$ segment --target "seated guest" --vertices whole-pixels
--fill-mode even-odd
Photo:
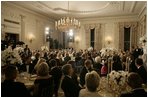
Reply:
[[[118,55],[114,55],[113,57],[113,61],[112,70],[118,71],[122,70],[122,64],[119,56]]]
[[[81,90],[80,93],[80,97],[101,97],[98,93],[97,89],[99,86],[100,81],[100,77],[97,73],[96,71],[92,71],[92,72],[87,73],[85,77],[86,84],[86,88]]]
[[[137,58],[135,61],[137,68],[137,72],[141,77],[143,81],[144,84],[147,84],[147,74],[146,70],[143,65],[143,60],[141,58]]]
[[[42,97],[52,97],[53,95],[53,89],[54,89],[53,85],[54,85],[52,76],[50,75],[49,74],[49,68],[47,64],[48,63],[42,62],[37,68],[37,76],[38,76],[34,83],[34,85],[33,96]]]
[[[76,73],[75,66],[75,62],[71,60],[70,59],[67,63],[67,64],[71,64],[73,69],[75,69],[73,71],[72,78],[75,82],[78,86],[79,85],[78,76]]]
[[[47,61],[43,58],[40,58],[34,68],[36,71],[38,66],[39,68],[39,66],[42,62],[46,62]]]
[[[91,72],[93,70],[92,65],[92,61],[90,60],[86,60],[85,63],[85,65],[81,71],[80,76],[80,84],[83,89],[85,82],[85,77],[86,73]]]
[[[98,55],[95,59],[94,69],[98,72],[99,76],[101,74],[101,70],[102,66],[101,61],[101,57],[99,56]]]
[[[65,65],[70,59],[71,61],[71,58],[68,53],[64,54],[67,56],[64,57],[64,61]]]
[[[73,70],[72,65],[68,64],[67,64],[63,66],[62,69],[64,75],[64,79],[62,81],[61,87],[64,92],[65,97],[78,97],[79,95],[80,88],[79,87],[74,81],[72,78]]]
[[[107,76],[108,70],[107,66],[108,64],[106,60],[101,69],[101,76]]]
[[[142,80],[139,74],[132,72],[131,72],[128,77],[128,78],[127,82],[129,86],[133,89],[131,92],[127,93],[121,94],[121,97],[147,97],[147,92],[145,92],[145,91],[142,87]]]
[[[17,76],[17,68],[14,66],[10,66],[12,65],[8,66],[7,67],[5,70],[5,79],[3,83],[1,85],[1,96],[4,97],[26,97],[30,96],[30,93],[29,92],[23,83],[17,82],[15,82],[15,80]]]
[[[50,66],[53,66],[51,67],[50,76],[51,74],[54,80],[54,91],[55,97],[58,97],[58,90],[60,85],[60,81],[62,76],[62,71],[61,70],[57,65],[57,61],[55,59],[51,59],[53,60],[50,60],[50,64],[49,62]]]
[[[29,73],[32,74],[34,70],[34,68],[38,61],[40,57],[40,55],[41,54],[37,53],[35,54],[35,58],[32,62],[29,67]]]
[[[85,65],[86,55],[84,52],[81,56],[81,60],[80,61],[82,66],[84,66]]]

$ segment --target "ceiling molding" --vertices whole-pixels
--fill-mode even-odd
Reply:
[[[53,11],[53,8],[50,7],[40,1],[37,1],[38,3],[47,8],[51,11]]]
[[[82,21],[89,21],[93,20],[91,21],[95,20],[93,21],[98,20],[111,19],[122,19],[133,18],[137,18],[137,15],[131,15],[127,16],[112,16],[106,17],[108,16],[104,17],[100,17],[88,18],[83,19],[85,18],[81,19],[78,20]]]
[[[130,12],[132,13],[134,10],[137,3],[137,1],[133,1],[133,3],[131,5]]]
[[[46,18],[50,21],[54,22],[55,20],[55,19],[50,17],[50,19],[48,14],[46,14],[40,13],[33,10],[31,10],[25,7],[23,7],[12,2],[10,3],[11,2],[6,2],[4,3],[9,4],[23,10],[32,14],[36,15],[40,17],[45,17],[42,19]]]
[[[88,19],[89,18],[106,17],[113,17],[130,16],[137,15],[143,13],[143,5],[147,3],[140,1],[129,2],[129,3],[125,1],[109,1],[102,3],[98,2],[92,3],[86,1],[86,4],[79,4],[79,2],[77,2],[73,3],[70,12],[69,10],[70,15],[68,16],[74,17],[78,19],[82,19],[84,18]],[[16,2],[18,1],[11,2],[13,1],[4,1],[9,3],[18,7],[21,9],[25,10],[28,12],[32,13],[37,16],[40,16],[45,17],[52,21],[54,21],[61,18],[62,17],[67,16],[68,10],[66,7],[65,3],[60,2],[59,4],[58,1],[52,2],[53,3],[42,1],[29,1],[31,2],[26,1]],[[134,10],[138,8],[140,10]],[[82,6],[77,6],[80,5]],[[100,3],[100,7],[99,5]]]
[[[140,17],[140,16],[146,8],[147,6],[147,4],[145,4],[141,9],[140,14],[139,12],[138,17]]]

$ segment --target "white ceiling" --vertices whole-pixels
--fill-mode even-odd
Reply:
[[[137,15],[141,12],[144,6],[146,6],[146,1],[70,1],[69,4],[69,12],[71,17],[75,17],[79,19],[88,18],[104,17],[115,16],[122,16]],[[48,16],[50,18],[56,19],[60,19],[62,17],[67,16],[68,12],[68,1],[7,1],[9,2],[17,5],[22,7],[36,12],[40,14]]]

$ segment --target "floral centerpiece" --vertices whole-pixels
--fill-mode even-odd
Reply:
[[[121,96],[119,95],[123,92],[127,92],[131,90],[127,83],[127,79],[128,73],[129,72],[121,71],[116,72],[118,71],[112,71],[108,76],[108,85],[109,91],[113,93],[115,97],[116,96]]]
[[[17,50],[15,48],[13,51],[11,47],[8,47],[8,48],[1,52],[1,65],[4,66],[10,64],[22,64],[22,61],[20,56]]]
[[[101,57],[104,57],[102,58],[109,56],[111,56],[115,53],[117,53],[117,49],[113,48],[103,48],[99,51],[101,52]]]

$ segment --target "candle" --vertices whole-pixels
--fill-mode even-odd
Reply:
[[[128,71],[128,56],[126,59],[126,65],[125,63],[126,67],[126,71]]]
[[[108,73],[109,75],[110,66],[110,62],[108,57]]]

